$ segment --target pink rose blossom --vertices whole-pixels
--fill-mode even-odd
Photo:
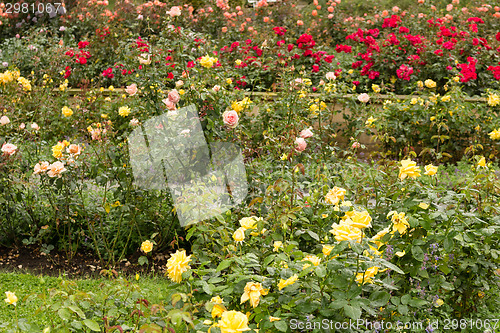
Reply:
[[[31,128],[35,130],[36,131],[38,131],[40,128],[38,124],[34,123],[32,123],[31,126]]]
[[[225,125],[231,128],[235,128],[237,126],[239,119],[239,117],[236,111],[232,110],[228,110],[230,111],[225,111],[222,116],[223,117],[223,121]]]
[[[175,104],[179,102],[180,98],[180,96],[177,90],[174,89],[168,93],[168,100]]]
[[[132,84],[126,87],[126,91],[130,96],[134,96],[137,93],[138,89],[136,84],[134,84],[136,83]]]
[[[312,137],[313,135],[312,131],[308,128],[309,129],[305,129],[300,132],[299,135],[301,138],[306,139]]]
[[[18,147],[13,144],[8,143],[4,143],[2,146],[1,150],[5,155],[9,155],[10,156],[12,155],[16,152],[17,148]]]
[[[366,93],[363,93],[358,96],[358,100],[361,102],[366,103],[370,100],[370,96]]]
[[[180,16],[181,14],[181,10],[178,6],[174,6],[172,7],[171,7],[170,11],[167,12],[167,15],[168,13],[171,17]]]
[[[0,125],[6,125],[10,123],[10,119],[6,116],[2,116],[0,119]]]
[[[298,146],[295,149],[299,152],[301,152],[305,150],[307,146],[307,144],[304,138],[298,137],[300,138],[296,138],[295,143]]]
[[[21,123],[19,127],[21,129],[25,129],[26,126],[25,123]]]
[[[45,162],[38,163],[35,165],[34,170],[34,174],[39,174],[43,173],[47,171],[49,167],[49,162],[43,161]]]
[[[176,105],[171,100],[167,98],[167,99],[162,100],[165,104],[167,108],[167,109],[172,111],[176,110]]]

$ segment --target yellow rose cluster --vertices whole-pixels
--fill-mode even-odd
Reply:
[[[231,109],[237,112],[238,114],[245,109],[252,103],[254,103],[247,97],[246,96],[243,100],[239,101],[235,101],[231,103]]]
[[[0,73],[0,84],[4,85],[14,81],[15,80],[17,80],[20,76],[20,72],[18,71],[10,71],[8,70],[3,73]]]
[[[410,159],[400,161],[401,164],[399,172],[399,179],[403,180],[408,177],[409,178],[415,179],[421,176],[421,169],[417,166],[415,162]],[[424,166],[425,171],[425,175],[433,176],[437,173],[438,167],[431,164]]]
[[[233,234],[233,239],[237,242],[241,243],[244,241],[245,237],[245,231],[248,230],[252,230],[257,229],[257,224],[258,222],[264,220],[260,217],[253,216],[249,217],[245,217],[243,218],[239,221],[241,227],[236,230]],[[253,236],[258,236],[259,234],[263,234],[267,229],[263,228],[260,233],[256,231],[252,231],[250,234]]]
[[[206,55],[201,58],[200,59],[199,61],[202,66],[206,68],[210,68],[214,66],[213,65],[217,63],[218,59],[213,57],[208,56],[210,55]]]
[[[354,240],[359,243],[363,237],[363,233],[361,229],[367,228],[371,227],[371,223],[372,219],[367,211],[360,211],[354,210],[352,211],[348,211],[339,223],[334,223],[330,231],[335,237],[336,241],[349,241]]]

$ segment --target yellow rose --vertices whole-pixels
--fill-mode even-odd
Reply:
[[[263,288],[261,284],[261,283],[252,282],[248,282],[245,287],[243,295],[242,295],[240,300],[240,304],[242,304],[249,300],[252,307],[254,308],[259,305],[261,295],[264,296],[268,294],[268,290]]]
[[[273,252],[278,252],[280,248],[284,247],[283,246],[283,243],[280,241],[275,241],[273,245],[274,249],[273,247]]]
[[[239,59],[238,58],[235,62],[235,63],[237,66],[241,65],[242,61]]]
[[[333,224],[330,233],[332,233],[337,241],[343,241],[348,240],[346,241],[354,240],[358,242],[359,243],[360,242],[362,237],[362,233],[360,229],[349,225],[350,221],[350,219],[349,218],[349,222],[338,224]]]
[[[450,101],[451,100],[451,96],[447,95],[445,97],[444,95],[441,99],[441,101],[446,102]]]
[[[373,283],[372,279],[378,272],[380,267],[374,266],[369,268],[363,273],[358,273],[356,276],[356,281],[358,284]]]
[[[377,245],[377,249],[381,247],[384,244],[379,240],[382,238],[388,233],[390,232],[390,229],[388,228],[384,228],[384,229],[380,231],[370,239]]]
[[[365,125],[368,126],[372,126],[372,125],[377,119],[372,117],[371,115],[365,122]]]
[[[478,161],[477,165],[481,167],[486,167],[486,161],[484,156],[481,156],[480,160]]]
[[[418,81],[417,83],[417,87],[419,88],[423,88],[424,85],[422,81]]]
[[[243,241],[245,238],[245,228],[241,227],[235,231],[233,235],[233,239],[237,242],[243,242]]]
[[[492,106],[496,106],[500,104],[500,96],[499,96],[495,94],[489,94],[488,97],[488,105]]]
[[[152,251],[153,247],[153,243],[151,241],[147,240],[141,244],[141,249],[144,253],[148,253]]]
[[[402,181],[403,180],[407,177],[409,177],[415,179],[415,178],[420,177],[420,169],[417,165],[416,167],[416,162],[414,162],[409,159],[407,160],[402,160],[401,163],[402,166],[400,168],[399,177]]]
[[[293,276],[285,280],[281,279],[280,278],[280,283],[279,281],[278,286],[279,290],[283,290],[282,289],[295,283],[298,279],[298,278],[297,274],[294,274]]]
[[[422,202],[418,205],[418,206],[423,209],[425,210],[426,209],[429,207],[429,204]]]
[[[381,90],[380,86],[375,84],[372,84],[372,89],[375,93],[379,93]]]
[[[434,175],[437,173],[438,167],[431,164],[424,166],[425,171],[425,175],[433,176]]]
[[[438,307],[442,306],[444,303],[445,302],[441,299],[439,299],[435,301],[435,306]]]
[[[66,117],[71,117],[69,116],[73,115],[73,110],[66,106],[65,105],[62,109],[62,114]]]
[[[167,267],[168,277],[173,281],[179,283],[182,281],[182,273],[186,272],[191,267],[187,264],[191,261],[190,256],[186,256],[186,250],[177,250],[171,257],[167,262]]]
[[[311,262],[314,266],[318,266],[320,264],[321,260],[321,259],[316,256],[312,255],[308,255],[301,260],[303,261],[307,261]],[[304,270],[311,266],[309,263],[307,263],[303,265],[303,270]]]
[[[251,330],[248,326],[248,317],[244,313],[236,311],[227,311],[222,314],[220,321],[216,324],[220,329],[221,333],[236,333]]]
[[[118,111],[119,115],[123,117],[127,117],[131,112],[131,109],[127,106],[123,106],[118,109]]]
[[[323,245],[322,251],[325,256],[329,256],[334,247],[335,246],[329,245]]]
[[[354,213],[351,218],[351,222],[350,225],[357,228],[361,229],[371,227],[371,223],[372,219],[368,212],[367,211],[357,212],[359,211],[354,211]]]
[[[270,322],[279,321],[281,320],[281,318],[270,316],[269,315],[269,320]]]
[[[12,305],[16,306],[18,299],[15,294],[15,293],[8,291],[5,292],[6,296],[6,299],[4,301],[9,304]]]
[[[217,61],[217,59],[206,55],[207,56],[203,56],[199,61],[202,66],[206,68],[211,68]]]
[[[252,216],[250,217],[246,217],[242,218],[239,222],[241,226],[242,227],[246,230],[251,229],[255,229],[257,226],[257,222],[262,220],[262,218],[257,218],[256,216]]]
[[[405,255],[405,251],[403,250],[404,251],[399,251],[394,254],[399,257],[403,257]]]
[[[435,88],[436,86],[436,82],[430,79],[428,79],[424,81],[425,86],[428,88]]]
[[[65,147],[63,143],[62,142],[58,142],[55,146],[52,147],[52,155],[56,158],[60,158],[62,157],[62,153]]]
[[[393,229],[392,234],[396,231],[398,231],[401,235],[405,233],[406,233],[407,228],[411,227],[410,226],[405,216],[405,212],[398,213],[395,211],[391,211],[387,216],[387,218],[391,217],[391,221],[393,222]]]
[[[500,138],[500,127],[499,129],[495,129],[491,132],[489,133],[490,139],[495,140],[499,140]]]
[[[224,305],[216,303],[213,307],[211,312],[212,318],[222,317],[221,316],[222,314],[227,311]]]
[[[334,188],[329,191],[325,197],[325,201],[326,203],[336,205],[340,200],[344,200],[344,198],[346,191],[345,189],[335,186]]]

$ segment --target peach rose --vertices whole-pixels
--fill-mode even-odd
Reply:
[[[67,152],[70,154],[77,156],[81,154],[81,148],[80,146],[75,144],[72,144],[67,148]]]
[[[370,100],[370,96],[366,93],[363,93],[358,96],[358,100],[361,102],[366,103]]]
[[[40,129],[39,125],[36,123],[32,123],[31,126],[31,128],[37,131]]]
[[[0,125],[6,125],[10,123],[10,119],[6,116],[2,116],[0,119]]]
[[[167,109],[172,111],[176,110],[176,108],[175,103],[174,103],[169,99],[168,98],[161,101],[166,105]]]
[[[171,102],[175,104],[179,102],[180,98],[180,96],[177,90],[174,89],[168,93],[168,98]]]
[[[299,135],[301,138],[306,139],[312,137],[313,135],[312,131],[308,128],[303,130],[299,133]]]
[[[167,12],[167,15],[168,13],[171,17],[180,16],[181,14],[181,10],[178,6],[174,6],[172,7],[171,7],[170,11]]]
[[[295,143],[297,145],[296,150],[299,152],[301,152],[305,150],[307,146],[307,144],[304,138],[298,137],[300,138],[296,138]]]
[[[137,93],[138,89],[136,84],[134,84],[136,83],[132,84],[126,87],[126,91],[130,96],[134,96]]]
[[[13,144],[9,143],[4,143],[2,146],[1,150],[5,155],[9,155],[10,156],[14,154],[16,152],[17,148],[18,147]]]
[[[43,161],[45,162],[38,163],[35,165],[34,170],[34,174],[38,174],[43,173],[47,171],[49,167],[49,162]]]
[[[48,173],[47,171],[48,176],[52,178],[58,176],[56,177],[61,178],[63,172],[67,171],[67,169],[65,168],[63,163],[59,161],[58,161],[56,162],[55,162],[48,167],[49,169]]]
[[[232,110],[228,110],[230,111],[225,111],[222,116],[223,117],[223,121],[225,125],[231,128],[235,128],[237,126],[239,119],[239,117],[236,111]]]

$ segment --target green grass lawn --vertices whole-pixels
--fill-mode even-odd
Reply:
[[[127,281],[132,283],[129,285],[152,304],[161,303],[167,300],[167,287],[172,283],[162,276],[153,276],[134,278],[126,278],[111,279],[103,277],[99,278],[87,278],[69,279],[63,276],[58,277],[38,276],[28,274],[0,272],[0,292],[4,300],[6,291],[14,292],[18,298],[17,307],[8,304],[2,300],[0,307],[0,331],[5,332],[1,329],[2,324],[15,322],[16,314],[18,318],[27,318],[33,324],[43,329],[50,324],[60,323],[61,319],[56,310],[52,311],[42,310],[45,301],[51,305],[64,303],[64,294],[72,295],[76,298],[88,293],[93,299],[100,300],[110,299],[116,296],[122,295],[120,287]],[[63,297],[53,297],[57,289]],[[135,299],[133,294],[125,293],[131,300]]]

